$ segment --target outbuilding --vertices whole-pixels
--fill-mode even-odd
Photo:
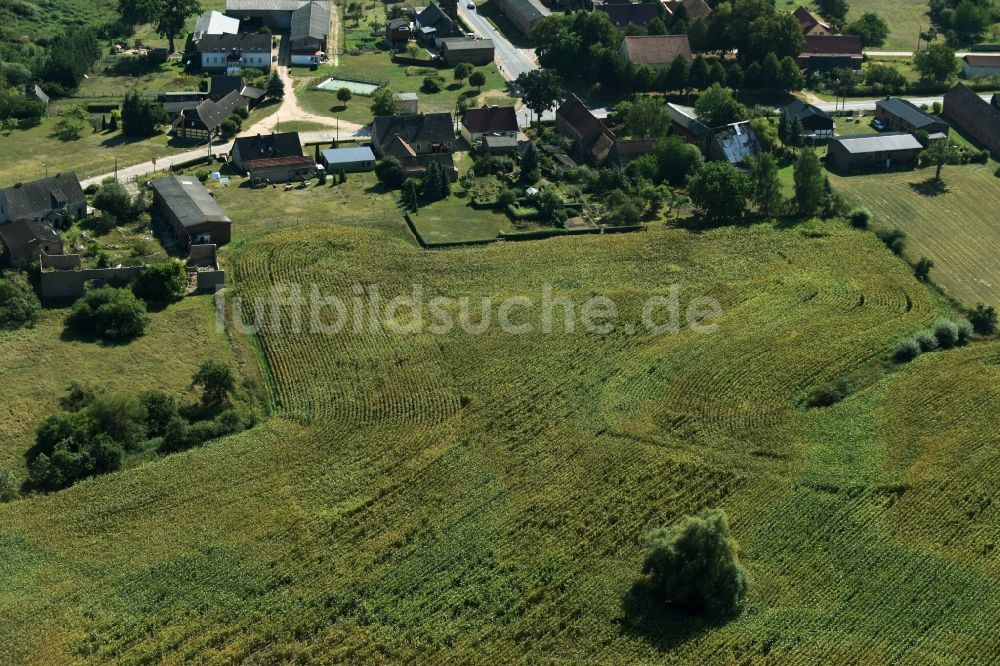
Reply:
[[[441,55],[449,66],[453,66],[459,63],[467,63],[478,66],[493,63],[495,51],[493,41],[489,39],[471,39],[459,37],[448,37],[440,40]]]
[[[0,226],[0,240],[6,249],[8,262],[11,266],[17,268],[26,268],[32,263],[38,261],[42,254],[51,255],[61,255],[63,251],[63,241],[50,224],[37,219],[18,219]]]
[[[375,167],[375,155],[369,146],[342,148],[321,150],[320,161],[328,173],[372,171]]]
[[[843,173],[888,169],[916,165],[923,147],[912,134],[899,132],[835,138],[828,143],[827,158],[828,165]]]
[[[882,122],[887,130],[910,133],[915,134],[921,130],[931,134],[941,133],[947,136],[951,127],[939,118],[921,109],[906,99],[895,97],[888,97],[876,103],[875,117]]]
[[[232,222],[209,192],[194,176],[174,176],[151,181],[149,185],[153,191],[153,210],[168,223],[176,239],[187,247],[193,244],[207,244],[224,245],[230,241]]]

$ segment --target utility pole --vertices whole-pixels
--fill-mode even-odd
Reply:
[[[117,182],[118,178],[118,157],[116,154],[115,158],[114,173],[114,177]]]

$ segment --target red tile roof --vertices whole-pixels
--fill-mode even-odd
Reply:
[[[248,163],[251,169],[255,169],[282,166],[303,165],[315,163],[313,158],[301,156],[284,156],[282,157],[277,157],[252,160]]]
[[[653,36],[627,36],[623,39],[622,48],[627,56],[627,60],[637,65],[644,64],[653,66],[671,64],[679,54],[691,60],[692,52],[687,35],[657,35]]]
[[[517,131],[518,127],[516,115],[514,108],[509,106],[485,106],[481,108],[466,110],[461,122],[466,129],[473,133],[492,133]]]

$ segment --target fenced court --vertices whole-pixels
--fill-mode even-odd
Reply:
[[[334,78],[329,78],[314,86],[318,89],[335,92],[342,88],[347,88],[354,94],[365,96],[371,96],[381,85],[377,83],[351,80]]]

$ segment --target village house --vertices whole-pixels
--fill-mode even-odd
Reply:
[[[225,13],[229,16],[243,20],[245,24],[255,27],[264,26],[279,30],[287,30],[291,28],[292,13],[310,1],[308,0],[226,0],[226,9]]]
[[[454,20],[450,17],[437,4],[430,4],[416,16],[415,22],[416,26],[416,36],[421,43],[439,45],[441,40],[448,37],[460,37],[462,33]]]
[[[411,38],[415,38],[415,26],[411,21],[409,17],[398,17],[398,18],[387,20],[385,24],[385,39],[391,44],[396,44],[405,45]]]
[[[624,2],[604,2],[595,5],[594,10],[606,14],[613,25],[623,32],[630,26],[645,28],[655,19],[664,17],[665,10],[662,4],[655,2],[638,3]]]
[[[259,134],[252,136],[235,138],[230,157],[234,165],[241,171],[250,171],[250,162],[254,160],[261,160],[275,158],[300,157],[304,155],[299,135],[296,131],[272,134]]]
[[[256,68],[266,70],[270,68],[272,56],[272,48],[271,35],[258,33],[205,35],[197,44],[196,49],[200,57],[200,63],[203,71],[231,73],[239,68]]]
[[[87,201],[79,181],[74,173],[61,173],[53,176],[0,189],[0,225],[18,219],[36,219],[47,221],[60,216],[65,209],[75,219],[85,217],[87,210]]]
[[[1000,75],[1000,54],[974,53],[968,53],[962,59],[962,74],[965,78],[988,77]]]
[[[826,71],[839,68],[860,70],[863,62],[863,49],[860,37],[853,35],[822,35],[814,34],[805,36],[805,44],[802,51],[797,59],[797,63],[801,69],[809,72]]]
[[[693,56],[687,35],[651,35],[649,36],[627,36],[623,38],[620,48],[620,54],[622,59],[637,66],[646,65],[656,69],[662,69],[670,66],[677,56],[682,56],[690,60]]]
[[[803,6],[799,6],[793,13],[799,24],[802,29],[804,35],[818,35],[823,36],[832,34],[831,25],[823,21]]]
[[[655,143],[655,139],[643,138],[645,139],[616,139],[613,144],[608,157],[609,162],[615,166],[621,168],[625,168],[636,159],[651,152]]]
[[[802,101],[796,100],[783,108],[783,112],[790,118],[795,117],[799,119],[803,129],[803,137],[809,140],[824,140],[834,137],[836,123],[832,116],[826,112],[813,105]]]
[[[476,109],[469,109],[464,113],[460,125],[460,134],[465,139],[469,146],[475,147],[479,145],[484,136],[503,136],[516,138],[518,131],[518,125],[515,109],[511,106],[486,106]]]
[[[316,176],[317,166],[314,158],[303,156],[288,156],[286,157],[270,157],[245,161],[247,172],[251,183],[268,183],[305,182]]]
[[[220,12],[214,11],[210,11],[202,14],[197,18],[192,36],[192,42],[197,43],[206,35],[238,34],[240,22],[239,19],[227,16]]]
[[[462,37],[450,37],[439,40],[441,56],[450,67],[463,62],[478,66],[490,64],[494,59],[495,50],[493,41],[489,39],[477,39],[473,40]]]
[[[923,147],[912,134],[901,132],[836,138],[830,141],[827,152],[827,164],[841,173],[888,169],[896,167],[911,166],[916,164]]]
[[[688,22],[699,20],[707,20],[713,12],[712,8],[703,0],[666,0],[663,5],[668,16],[674,18],[678,13],[680,7],[684,7],[683,12]]]
[[[177,137],[186,138],[208,139],[220,132],[221,124],[240,108],[246,109],[248,106],[246,98],[241,95],[240,91],[234,90],[217,102],[207,98],[201,102],[193,109],[180,110],[172,122],[172,131]]]
[[[596,163],[602,162],[608,155],[614,142],[614,135],[583,103],[576,95],[572,94],[556,110],[555,122],[557,131],[572,142],[573,151],[578,155],[585,157]]]
[[[950,128],[948,124],[939,118],[926,112],[907,100],[895,97],[888,97],[876,103],[875,118],[883,122],[886,130],[906,132],[914,134],[920,131],[925,131],[929,135],[940,134],[946,136],[949,132]]]
[[[708,160],[719,161],[725,161],[735,166],[745,166],[750,159],[760,155],[761,149],[757,137],[748,120],[727,125],[713,130],[710,137],[706,156]]]
[[[693,108],[679,105],[668,102],[667,107],[671,117],[671,132],[685,142],[696,146],[703,154],[707,152],[711,132],[710,128],[698,120]]]
[[[194,176],[173,176],[151,181],[149,185],[153,192],[153,211],[168,224],[175,238],[186,248],[193,244],[209,244],[222,245],[230,242],[232,222],[206,188]]]
[[[325,59],[331,22],[330,9],[330,3],[326,0],[321,1],[313,0],[292,12],[289,38],[290,44],[291,65],[317,65]]]
[[[41,220],[20,218],[0,226],[0,239],[5,249],[5,257],[8,264],[15,268],[27,268],[33,263],[38,261],[42,255],[63,255],[63,241],[50,224]]]
[[[214,75],[209,77],[209,91],[208,98],[214,101],[219,101],[234,91],[242,91],[243,87],[242,79],[240,76],[226,75]]]
[[[944,96],[943,113],[963,130],[995,154],[1000,154],[1000,108],[988,102],[966,86],[960,83],[947,92]]]
[[[456,142],[454,124],[451,114],[444,112],[438,112],[375,117],[372,124],[371,137],[373,151],[379,157],[384,157],[390,144],[398,137],[404,142],[415,155],[435,153],[449,154],[454,151]]]
[[[534,24],[540,19],[551,14],[550,10],[538,0],[495,0],[496,4],[502,13],[527,37],[531,37]]]
[[[328,173],[334,174],[341,172],[359,172],[374,170],[376,158],[370,147],[366,146],[358,147],[334,148],[323,150],[320,154],[320,162]]]
[[[178,92],[168,92],[160,93],[158,100],[163,108],[169,115],[172,123],[181,112],[192,111],[201,103],[208,98],[209,93],[205,92],[185,91]]]

